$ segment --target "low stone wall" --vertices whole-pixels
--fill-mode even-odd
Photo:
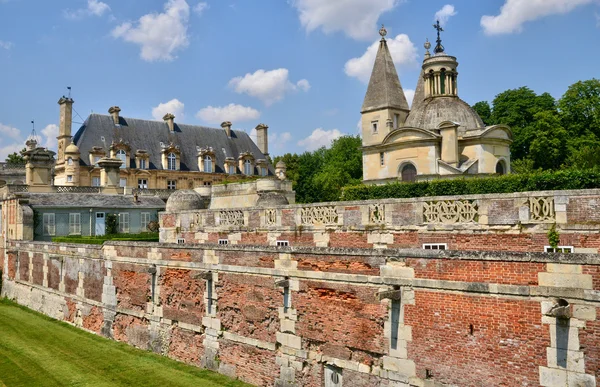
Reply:
[[[600,261],[596,254],[567,254],[436,251],[416,249],[242,246],[209,244],[190,246],[172,244],[108,243],[101,247],[33,242],[9,242],[5,262],[3,295],[40,312],[88,330],[195,365],[209,368],[260,386],[525,386],[595,386],[600,380]]]

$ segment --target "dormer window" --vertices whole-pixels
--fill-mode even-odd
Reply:
[[[247,175],[252,175],[253,173],[253,166],[251,160],[248,159],[244,161],[244,174]]]
[[[93,163],[96,167],[101,158],[101,156],[94,156],[93,159]]]
[[[125,151],[121,149],[116,152],[116,157],[122,161],[121,167],[119,168],[123,169],[127,168],[127,155]]]
[[[228,172],[230,175],[234,175],[236,173],[236,169],[234,165],[230,165],[229,167],[229,171]]]
[[[147,163],[146,159],[140,159],[139,162],[139,169],[147,169]]]
[[[213,171],[213,161],[210,155],[206,155],[203,160],[203,171],[206,173],[212,173]]]
[[[177,170],[177,157],[174,152],[173,154],[172,152],[167,155],[168,168],[167,166],[168,171],[169,170]]]

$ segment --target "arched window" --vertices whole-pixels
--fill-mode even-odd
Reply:
[[[175,154],[173,153],[169,153],[167,157],[168,165],[168,170],[176,170],[176,163],[177,159]]]
[[[67,164],[70,166],[74,165],[73,164],[73,159],[69,157],[67,160]]]
[[[504,162],[505,161],[499,160],[496,166],[496,174],[502,175],[506,174],[506,170]]]
[[[127,168],[126,158],[127,156],[125,151],[123,150],[118,150],[116,154],[116,157],[122,161],[121,167],[119,168]]]
[[[442,67],[440,75],[440,80],[441,94],[444,95],[446,90],[446,69]]]
[[[213,172],[212,163],[212,158],[208,155],[207,154],[204,158],[204,172],[207,173],[211,173]]]
[[[247,159],[244,163],[244,174],[247,175],[252,175],[253,173],[253,168],[251,160]]]
[[[407,182],[414,182],[416,181],[417,171],[414,165],[410,164],[407,164],[402,168],[401,173],[401,180]]]

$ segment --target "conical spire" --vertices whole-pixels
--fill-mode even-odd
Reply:
[[[380,32],[382,37],[377,54],[366,95],[362,107],[362,113],[379,109],[392,108],[400,109],[409,111],[409,107],[392,59],[385,37],[387,32],[383,26]]]
[[[415,91],[411,108],[411,110],[414,110],[418,108],[420,104],[422,104],[425,98],[424,79],[424,71],[422,70],[419,76],[417,85]]]

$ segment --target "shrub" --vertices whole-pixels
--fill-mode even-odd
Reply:
[[[118,218],[116,214],[107,214],[106,217],[106,230],[107,234],[117,234],[118,232]]]
[[[139,234],[118,234],[99,236],[72,236],[56,237],[52,238],[52,242],[61,243],[72,243],[83,244],[102,245],[106,241],[134,241],[157,242],[159,241],[159,235],[156,233],[141,233]]]
[[[365,185],[345,187],[342,194],[342,200],[347,201],[392,198],[406,198],[436,196],[504,193],[549,190],[566,190],[600,188],[600,170],[595,168],[590,170],[570,170],[537,172],[528,174],[514,174],[496,177],[461,179],[441,179],[424,182],[408,183],[400,182],[383,185]]]

